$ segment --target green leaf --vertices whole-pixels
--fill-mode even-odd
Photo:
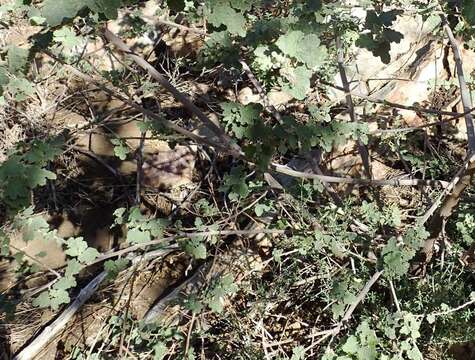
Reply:
[[[195,258],[196,259],[206,259],[207,255],[207,250],[205,245],[199,239],[195,238],[191,239],[189,239],[182,241],[181,245],[184,251]]]
[[[76,286],[76,280],[72,277],[63,277],[57,282],[53,285],[53,289],[60,290],[66,290]]]
[[[66,20],[74,18],[81,9],[88,7],[92,12],[104,14],[108,19],[115,19],[118,15],[117,11],[121,4],[121,0],[45,0],[41,13],[49,25],[53,27],[60,25]]]
[[[82,267],[82,266],[77,259],[72,259],[68,261],[67,266],[65,272],[65,277],[71,277],[79,273]]]
[[[319,37],[315,34],[308,34],[303,37],[300,42],[298,50],[295,56],[297,59],[306,64],[309,69],[315,69],[319,67],[323,64],[327,57],[327,51],[326,47],[320,45],[320,41]]]
[[[232,8],[227,0],[216,0],[214,4],[211,9],[211,13],[207,16],[210,23],[217,27],[225,25],[230,33],[244,37],[246,34],[245,25],[246,27],[246,21],[243,15]]]
[[[9,45],[7,53],[7,57],[8,61],[7,62],[10,73],[17,75],[21,73],[25,72],[27,64],[29,63],[29,50],[18,47],[14,45]]]
[[[103,13],[108,19],[116,19],[118,16],[118,9],[121,5],[121,0],[96,0],[95,3],[96,7],[94,7],[90,5],[89,6],[92,10],[99,13]]]
[[[27,219],[22,229],[22,237],[25,242],[32,241],[38,236],[42,236],[44,231],[49,229],[49,225],[45,219],[41,216],[34,216],[34,217]]]
[[[32,83],[26,79],[21,77],[17,77],[10,80],[6,87],[7,91],[13,96],[16,101],[22,101],[26,99],[34,94],[34,88]]]
[[[8,72],[6,67],[0,65],[0,94],[4,93],[3,92],[3,88],[8,84],[10,80],[8,76]]]
[[[47,23],[52,27],[60,25],[64,20],[74,18],[80,9],[81,10],[85,5],[83,1],[77,0],[45,0],[41,12]]]
[[[463,0],[462,10],[462,14],[464,18],[471,26],[475,26],[475,2],[472,0]]]
[[[235,167],[231,169],[230,174],[226,174],[224,178],[224,183],[219,189],[220,191],[225,192],[229,192],[229,199],[236,200],[240,198],[245,198],[249,193],[249,188],[245,181],[245,173],[241,167]]]
[[[143,231],[139,229],[135,228],[128,230],[127,235],[127,242],[131,244],[139,244],[143,243],[148,242],[151,240],[150,233],[149,231]]]
[[[166,228],[170,223],[171,222],[167,219],[151,219],[147,222],[146,226],[142,226],[142,228],[146,228],[146,229],[150,230],[150,232],[151,236],[156,237],[162,237],[163,233]]]
[[[429,324],[433,324],[436,320],[436,319],[435,315],[431,314],[428,314],[426,317],[426,319]]]
[[[300,31],[288,31],[288,32],[280,36],[276,42],[276,46],[285,54],[289,56],[295,57],[299,51],[300,47],[300,41],[304,38],[304,33]]]
[[[129,149],[125,142],[121,139],[111,139],[111,143],[116,146],[114,146],[114,154],[121,160],[125,160],[129,151]]]
[[[53,36],[53,40],[63,45],[66,51],[80,44],[81,42],[81,38],[77,36],[75,32],[72,28],[68,27],[62,27],[62,28],[55,31],[54,30]]]
[[[299,100],[303,100],[310,89],[310,79],[312,75],[312,71],[308,70],[305,66],[300,66],[296,68],[290,70],[283,75],[287,78],[288,82],[283,84],[283,90],[295,98]]]
[[[108,272],[107,277],[109,279],[113,279],[117,277],[120,272],[127,268],[128,264],[129,264],[129,260],[124,258],[119,258],[121,259],[113,260],[109,260],[104,263],[104,269]]]
[[[71,238],[66,241],[67,249],[65,252],[68,255],[73,257],[77,257],[81,255],[88,247],[87,243],[84,241],[82,237],[78,237],[76,238]]]
[[[115,218],[114,223],[117,225],[122,225],[124,220],[123,218],[126,211],[126,209],[124,208],[119,208],[115,210],[113,214],[114,220]]]
[[[44,169],[39,166],[33,165],[34,166],[30,166],[28,170],[29,174],[28,179],[28,184],[30,188],[34,188],[38,186],[42,186],[46,185],[48,179],[49,180],[55,180],[56,178],[56,174],[48,170]]]
[[[305,347],[301,346],[297,346],[292,349],[292,355],[290,360],[304,360],[305,358]]]
[[[272,209],[271,208],[271,207],[265,204],[257,204],[255,207],[255,213],[258,217],[262,216],[262,214]]]
[[[342,347],[342,349],[345,353],[350,354],[356,354],[358,351],[360,347],[357,337],[353,335],[349,336],[345,343]]]
[[[78,260],[83,263],[86,264],[92,263],[100,254],[97,250],[97,249],[90,247],[89,247],[78,256]]]
[[[5,256],[5,257],[10,255],[10,239],[6,236],[4,232],[0,230],[0,256]]]
[[[234,293],[238,290],[238,286],[234,283],[234,279],[231,275],[227,274],[227,275],[220,277],[208,293],[206,297],[208,305],[213,312],[221,313],[223,309],[224,301],[224,297],[230,295]]]
[[[162,342],[157,342],[153,347],[154,355],[153,359],[156,360],[163,360],[166,355],[168,351],[166,344]]]
[[[69,295],[67,291],[62,289],[52,289],[51,291],[50,289],[50,294],[51,300],[50,305],[53,310],[57,310],[58,309],[60,305],[69,303],[70,299]]]
[[[411,349],[406,352],[407,355],[410,360],[422,360],[423,358],[423,356],[416,345],[414,345]]]
[[[38,297],[34,298],[33,303],[32,301],[33,306],[40,307],[46,307],[50,306],[51,300],[51,299],[49,295],[49,291],[43,291]]]

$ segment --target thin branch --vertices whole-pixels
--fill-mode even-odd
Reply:
[[[282,124],[283,122],[282,118],[278,110],[270,103],[269,99],[264,90],[246,62],[243,60],[239,60],[240,63],[244,71],[253,85],[257,91],[263,103],[265,108],[273,115],[278,122]]]
[[[434,316],[434,317],[439,316],[447,315],[458,311],[469,306],[473,304],[475,304],[475,299],[473,299],[469,301],[454,308],[450,309],[446,311],[437,312],[428,314]]]
[[[419,186],[423,185],[428,186],[440,185],[443,187],[448,187],[450,183],[440,180],[405,179],[397,179],[381,180],[369,179],[347,178],[338,177],[301,172],[292,169],[286,166],[275,163],[271,163],[271,168],[275,171],[279,173],[298,178],[315,179],[330,183],[339,183],[360,185],[369,186],[384,186],[388,185],[395,186]]]
[[[352,304],[345,313],[341,321],[339,322],[342,324],[350,319],[357,306],[362,302],[372,287],[377,281],[384,271],[385,270],[381,270],[376,272],[365,285],[358,295],[354,302]]]
[[[95,84],[97,86],[102,90],[111,96],[121,101],[155,121],[169,129],[174,131],[199,143],[214,147],[227,153],[229,152],[228,147],[215,141],[197,135],[190,131],[189,131],[162,117],[132,101],[122,95],[116,90],[110,88],[99,81],[84,73],[72,66],[66,63],[46,49],[43,49],[42,52],[61,64],[75,75],[77,76],[86,82]]]
[[[182,294],[185,290],[192,291],[200,287],[202,281],[211,267],[211,262],[207,262],[199,267],[189,278],[184,281],[178,286],[173,289],[169,294],[160,299],[148,310],[143,319],[143,321],[145,324],[155,322],[157,318],[162,315],[167,306],[177,300]]]
[[[199,232],[184,232],[174,235],[134,245],[128,247],[114,252],[106,253],[98,257],[91,263],[89,265],[95,264],[114,257],[121,256],[125,254],[151,246],[158,245],[165,245],[174,240],[182,238],[200,236],[219,236],[217,235],[226,236],[234,235],[241,236],[249,236],[261,234],[279,234],[281,235],[291,233],[289,230],[271,229],[254,229],[250,230],[223,230]],[[167,249],[175,249],[179,247],[171,245],[172,246],[167,246]]]
[[[417,106],[404,105],[373,97],[362,94],[354,91],[348,92],[353,96],[360,98],[373,103],[384,105],[389,107],[412,111],[416,112],[433,114],[434,115],[441,115],[454,117],[454,119],[458,118],[463,117],[468,113],[475,111],[475,107],[470,109],[467,109],[464,113],[450,112],[432,108],[424,108]],[[323,84],[331,87],[337,90],[347,93],[347,92],[344,88],[334,84],[328,82],[323,80],[318,80]]]
[[[358,123],[355,111],[352,96],[350,90],[350,86],[347,77],[344,64],[344,50],[339,37],[337,34],[336,38],[337,60],[339,72],[343,87],[345,91],[346,102],[351,121],[354,123]],[[370,166],[369,155],[368,150],[359,138],[357,142],[358,146],[358,150],[362,159],[366,177],[370,180],[372,177]]]
[[[464,185],[463,179],[475,168],[475,154],[467,157],[463,164],[456,173],[451,180],[431,206],[420,219],[420,224],[425,224],[434,214],[439,207],[445,200],[448,197],[461,192],[469,183],[464,186],[463,189],[458,188],[457,185],[460,184]],[[457,187],[457,191],[455,191],[456,187]]]
[[[137,156],[137,165],[136,184],[136,188],[135,203],[136,205],[140,204],[141,200],[141,189],[143,174],[143,153],[145,140],[147,131],[142,131],[141,134],[140,141],[136,156]]]
[[[396,308],[399,313],[401,312],[401,308],[398,300],[394,285],[392,280],[389,280],[390,287],[392,295]]]
[[[192,333],[192,331],[196,317],[196,313],[194,312],[193,311],[192,317],[190,321],[189,328],[187,334],[187,336],[185,346],[185,350],[184,352],[185,356],[188,356],[188,351],[189,351]]]
[[[103,166],[116,177],[120,178],[121,177],[120,173],[97,155],[94,152],[86,150],[78,146],[70,146],[69,149],[80,153],[90,158]]]
[[[421,218],[420,221],[423,224],[427,222],[430,217],[430,222],[427,227],[429,232],[429,237],[425,242],[422,252],[425,256],[423,264],[427,264],[431,260],[434,246],[444,229],[447,220],[452,214],[459,202],[463,191],[471,184],[475,171],[475,154],[467,156],[463,166],[459,169],[449,184],[432,205]]]
[[[365,285],[349,308],[348,308],[340,322],[334,327],[331,329],[320,332],[312,335],[312,337],[324,335],[324,339],[331,335],[334,337],[339,333],[347,321],[349,321],[357,307],[365,298],[367,294],[368,294],[372,287],[378,280],[384,271],[385,270],[381,270],[376,272]]]
[[[28,254],[19,248],[11,244],[9,244],[9,247],[29,258],[36,263],[56,276],[56,280],[62,277],[58,272],[42,262],[35,257],[31,255]]]
[[[441,14],[444,29],[447,35],[453,51],[454,57],[460,89],[461,96],[464,112],[468,112],[472,107],[472,103],[471,99],[470,92],[466,83],[464,75],[462,62],[458,46],[451,29],[449,25],[445,16]],[[473,118],[471,112],[470,112],[465,115],[465,120],[467,131],[467,135],[469,148],[469,152],[475,152],[475,131],[473,122]]]
[[[136,54],[118,37],[106,28],[105,28],[103,32],[105,39],[111,43],[130,58],[141,67],[148,72],[150,76],[154,79],[175,97],[174,98],[183,104],[185,108],[193,114],[221,140],[223,144],[227,146],[234,155],[236,157],[241,157],[242,151],[238,145],[232,142],[232,141],[224,131],[207,117],[188,97],[177,89],[161,74],[149,63],[140,56]]]
[[[270,112],[279,123],[283,123],[282,118],[279,111],[271,104],[269,99],[267,95],[259,82],[252,72],[249,66],[244,60],[240,60],[240,64],[242,65],[243,69],[251,82],[257,91],[262,100],[264,105],[268,112]],[[340,206],[342,205],[342,201],[336,191],[326,182],[322,181],[325,188],[337,205]],[[311,160],[312,166],[318,175],[323,175],[323,174],[317,162],[312,156]],[[271,176],[270,174],[267,175]]]

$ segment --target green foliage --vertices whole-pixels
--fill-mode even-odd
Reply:
[[[290,31],[285,34],[281,35],[275,43],[278,48],[287,56],[294,58],[298,61],[306,65],[308,69],[315,69],[321,66],[327,57],[327,51],[326,47],[319,45],[321,44],[318,35],[314,34],[305,34],[300,31]]]
[[[391,26],[396,19],[402,12],[401,10],[394,9],[387,11],[377,12],[373,10],[369,10],[367,13],[365,23],[365,28],[369,31],[360,35],[359,39],[357,40],[356,45],[366,48],[372,52],[374,56],[380,57],[383,63],[387,64],[391,61],[390,56],[391,42],[399,43],[402,39],[403,35],[397,31],[391,29]]]
[[[244,37],[246,34],[246,19],[243,14],[244,11],[248,10],[252,2],[244,0],[207,0],[206,2],[207,20],[213,25],[218,28],[224,25],[230,33]]]
[[[469,25],[474,26],[475,24],[475,4],[473,1],[467,0],[463,0],[462,10],[462,14],[464,18],[469,24]]]
[[[43,16],[50,27],[55,27],[62,24],[66,20],[74,18],[82,9],[87,8],[95,13],[102,14],[108,19],[113,19],[117,18],[117,11],[121,4],[121,0],[45,0],[41,9],[42,18]]]
[[[123,225],[126,218],[127,232],[127,242],[131,244],[139,244],[147,242],[154,238],[161,237],[165,229],[170,223],[167,219],[153,218],[149,218],[143,215],[138,207],[133,207],[128,212],[128,217],[125,218],[126,208],[119,208],[114,211],[115,225]]]
[[[77,36],[75,32],[72,28],[67,27],[63,27],[53,32],[53,40],[58,43],[59,43],[63,46],[65,51],[69,51],[70,50],[76,46],[81,44],[82,40],[81,37]]]
[[[196,259],[206,259],[207,257],[207,250],[202,238],[198,237],[191,237],[193,238],[183,240],[179,243],[184,251],[191,256]]]
[[[185,303],[188,308],[192,309],[196,313],[201,312],[207,305],[210,310],[217,313],[221,313],[224,308],[224,303],[226,298],[236,293],[239,287],[235,284],[234,279],[231,274],[226,274],[215,279],[203,292],[199,298],[192,296],[187,299]]]
[[[8,61],[7,62],[9,72],[13,75],[23,74],[26,70],[29,59],[29,50],[27,49],[21,48],[14,45],[9,45],[7,53],[7,57]]]
[[[115,260],[109,260],[104,263],[104,270],[106,270],[108,274],[107,275],[108,279],[112,280],[113,279],[117,277],[120,272],[126,269],[129,263],[129,260],[122,258]]]
[[[190,27],[206,23],[207,36],[197,63],[186,60],[187,76],[217,74],[218,81],[233,83],[238,91],[247,80],[240,71],[238,60],[246,60],[266,93],[277,88],[294,97],[277,121],[259,104],[221,103],[223,126],[242,147],[249,161],[257,165],[256,174],[239,162],[226,170],[224,156],[217,156],[217,180],[224,173],[219,189],[221,196],[213,190],[205,193],[217,196],[212,201],[196,193],[188,207],[182,207],[187,216],[173,223],[176,229],[195,227],[196,231],[220,230],[223,225],[222,211],[235,220],[238,229],[244,228],[250,216],[274,215],[276,220],[269,227],[292,230],[295,234],[269,237],[269,242],[253,243],[265,265],[261,278],[248,275],[232,311],[225,311],[226,298],[238,292],[237,282],[232,275],[217,276],[201,293],[190,295],[183,304],[184,309],[203,316],[198,326],[190,324],[188,334],[181,325],[140,325],[119,311],[104,324],[110,339],[89,352],[90,357],[113,356],[102,348],[123,345],[124,335],[136,358],[196,357],[195,339],[200,338],[203,348],[245,358],[261,358],[266,355],[255,346],[262,340],[256,324],[281,336],[278,322],[285,318],[284,330],[293,321],[327,329],[340,320],[376,269],[384,269],[384,274],[360,303],[351,318],[326,346],[305,351],[311,344],[308,337],[295,338],[302,345],[279,345],[280,356],[294,360],[310,357],[341,360],[356,359],[420,359],[427,347],[473,337],[473,309],[468,305],[462,308],[460,299],[473,299],[473,274],[459,264],[464,248],[473,244],[475,221],[470,207],[463,207],[448,229],[452,247],[444,249],[444,260],[429,263],[424,281],[408,276],[410,263],[429,234],[411,220],[420,210],[372,202],[376,193],[350,188],[339,207],[329,204],[322,181],[295,181],[289,192],[270,190],[257,180],[273,158],[286,161],[319,149],[326,165],[334,159],[328,153],[351,140],[370,141],[367,123],[352,123],[334,118],[339,105],[330,102],[320,79],[333,79],[336,67],[335,34],[341,38],[350,59],[355,45],[365,48],[389,64],[391,44],[400,42],[403,35],[393,29],[397,17],[410,5],[437,29],[439,16],[414,1],[357,1],[355,5],[367,10],[364,25],[352,13],[352,9],[341,2],[303,1],[193,0],[168,0],[160,3],[159,13],[186,19]],[[47,0],[32,5],[18,1],[0,6],[0,15],[21,16],[41,30],[33,38],[42,38],[64,60],[84,41],[78,34],[93,38],[105,19],[115,19],[122,4],[127,6],[129,24],[121,36],[136,38],[153,29],[141,18],[141,8],[136,3],[117,0]],[[35,214],[32,207],[21,212],[0,230],[0,254],[24,265],[26,257],[21,251],[10,257],[8,231],[20,230],[25,241],[40,239],[59,242],[68,256],[66,268],[56,270],[62,275],[32,301],[35,306],[57,309],[70,301],[70,290],[77,286],[79,271],[99,260],[100,253],[80,237],[60,239],[42,216]],[[59,145],[34,141],[29,144],[20,144],[0,166],[0,195],[11,215],[28,206],[34,190],[56,177],[49,167],[60,151]],[[35,92],[36,74],[28,69],[39,43],[26,45],[11,45],[3,48],[0,69],[1,103],[28,100]],[[114,226],[122,228],[127,245],[138,245],[162,238],[171,221],[143,215],[138,207],[116,209]],[[415,136],[397,135],[384,142],[413,169],[429,167],[425,175],[443,177],[453,168],[452,159],[430,159],[413,145],[422,140]],[[147,96],[155,96],[160,87],[128,71],[115,69],[101,74],[129,96],[142,92]],[[182,249],[191,256],[193,264],[215,254],[218,236],[191,236],[177,240]],[[471,1],[464,1],[456,15],[465,21],[456,31],[467,33],[475,21],[475,8]],[[104,262],[110,281],[130,265],[127,257]],[[131,152],[123,138],[111,139],[116,157],[124,161]],[[10,315],[19,299],[0,295],[0,307]],[[163,136],[163,129],[145,121],[140,129]],[[72,358],[85,358],[81,350],[75,349]],[[448,91],[454,83],[438,84]],[[226,335],[234,320],[239,325]],[[74,64],[92,70],[84,61]],[[25,271],[34,272],[34,265]]]
[[[455,221],[455,228],[456,232],[455,236],[462,239],[463,244],[469,246],[473,244],[475,237],[475,218],[472,207],[469,205],[462,204],[460,208],[461,208]]]
[[[386,360],[395,359],[422,360],[423,357],[416,343],[417,339],[420,338],[419,330],[421,322],[412,314],[407,312],[402,314],[382,316],[380,320],[373,329],[369,320],[365,320],[360,323],[357,328],[355,334],[349,336],[346,340],[336,351],[332,350],[326,352],[324,359],[331,360],[340,360],[355,359],[360,360],[375,359]],[[396,347],[398,350],[398,355],[393,354]]]
[[[114,146],[114,154],[121,160],[125,160],[127,156],[128,153],[130,152],[126,142],[122,139],[115,138],[110,140],[111,142]]]
[[[392,237],[382,251],[383,262],[384,262],[385,275],[390,278],[399,278],[402,276],[406,275],[409,268],[409,262],[415,255],[417,250],[419,250],[423,245],[429,234],[427,233],[423,227],[417,226],[405,232],[407,233],[399,239]]]
[[[223,183],[219,189],[221,191],[227,193],[230,200],[236,201],[243,198],[247,197],[249,193],[249,187],[246,182],[246,177],[243,168],[239,166],[232,168],[229,174],[226,174],[223,180]]]
[[[56,175],[45,168],[48,162],[51,161],[61,152],[57,142],[47,142],[34,141],[30,144],[19,144],[14,152],[0,166],[0,197],[7,206],[9,211],[16,211],[26,207],[30,204],[31,195],[31,191],[40,186],[46,185],[47,181],[56,179]]]

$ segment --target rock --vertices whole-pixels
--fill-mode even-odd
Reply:
[[[269,103],[277,108],[284,105],[288,104],[293,98],[292,96],[282,91],[276,90],[271,90],[268,94]]]
[[[192,182],[193,171],[195,164],[195,155],[196,149],[193,149],[189,146],[182,146],[178,145],[174,148],[160,151],[146,158],[143,165],[143,181],[144,185],[155,188],[165,189],[169,188],[178,187]]]
[[[237,99],[242,105],[246,105],[250,103],[258,103],[260,102],[260,98],[258,94],[254,94],[251,88],[247,87],[241,89],[238,94]]]

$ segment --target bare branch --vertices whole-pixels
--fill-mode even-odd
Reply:
[[[13,360],[25,360],[34,359],[45,346],[59,334],[59,333],[73,317],[90,297],[96,292],[100,285],[105,279],[107,275],[107,271],[104,270],[91,280],[80,292],[74,301],[48,326],[43,329],[30,343],[13,358]],[[137,256],[131,259],[132,263],[136,263],[143,260],[165,256],[175,249],[162,249],[160,250],[151,252],[147,254]]]
[[[62,314],[50,325],[44,328],[42,332],[25,348],[12,359],[14,360],[27,360],[36,358],[36,355],[60,332],[82,306],[95,292],[106,277],[108,272],[102,271],[85,287],[81,291],[78,296]]]
[[[351,121],[355,123],[358,122],[355,112],[352,96],[350,92],[350,86],[347,77],[344,64],[344,51],[338,34],[336,37],[337,59],[340,76],[345,93],[346,100],[347,106]],[[362,159],[365,172],[367,178],[371,180],[372,176],[370,166],[369,155],[367,147],[363,144],[361,140],[357,141],[358,146],[358,150]]]
[[[159,122],[163,126],[197,142],[203,144],[216,148],[227,153],[229,152],[228,147],[211,139],[208,139],[197,135],[179,126],[174,123],[159,116],[153,112],[143,107],[119,93],[117,90],[110,88],[101,82],[86,74],[80,71],[74,67],[66,63],[46,49],[43,49],[42,52],[61,64],[75,75],[77,76],[86,82],[95,84],[97,86],[102,90],[111,96],[121,101],[155,121]]]
[[[405,179],[397,179],[381,180],[369,179],[347,178],[338,177],[308,173],[297,171],[283,165],[272,163],[271,166],[274,171],[294,177],[309,179],[316,179],[330,183],[340,183],[361,185],[368,186],[384,186],[388,185],[397,186],[418,186],[425,185],[427,186],[440,185],[445,188],[450,183],[440,180]]]
[[[413,106],[400,104],[377,98],[365,95],[354,91],[348,92],[353,96],[360,98],[373,103],[384,105],[389,107],[412,111],[416,112],[425,113],[436,115],[450,116],[454,118],[452,120],[463,117],[468,113],[475,111],[475,107],[467,110],[464,113],[450,112],[432,108],[425,108],[417,106]],[[328,82],[323,80],[318,80],[323,84],[331,87],[335,89],[346,93],[347,91],[342,87]]]
[[[161,74],[149,63],[140,56],[136,54],[118,37],[106,28],[103,32],[105,39],[111,43],[130,58],[141,67],[148,72],[150,76],[154,79],[175,97],[174,98],[183,104],[185,108],[193,114],[221,140],[223,144],[227,146],[235,157],[240,157],[242,153],[240,147],[231,140],[224,131],[207,117],[196,105],[192,103],[188,97],[177,89]]]
[[[446,17],[442,15],[443,27],[447,35],[453,51],[454,57],[460,89],[461,96],[464,112],[468,112],[465,116],[469,149],[469,152],[475,152],[475,132],[472,115],[469,111],[472,107],[472,103],[471,99],[470,92],[466,83],[464,75],[462,62],[458,46],[451,29],[447,21]]]

